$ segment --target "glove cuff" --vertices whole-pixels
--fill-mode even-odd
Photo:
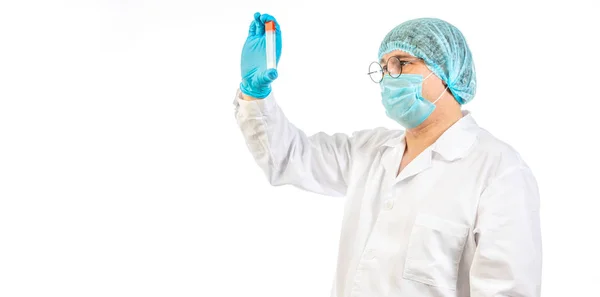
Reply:
[[[265,87],[258,89],[260,90],[255,90],[250,87],[248,83],[242,81],[239,86],[239,87],[243,94],[259,99],[263,99],[267,97],[271,92],[271,87]]]

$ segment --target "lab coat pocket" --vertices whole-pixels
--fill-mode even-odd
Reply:
[[[437,287],[456,290],[456,286],[458,273],[458,267],[468,234],[469,227],[464,225],[426,214],[418,214],[409,239],[407,254],[404,267],[403,278]]]

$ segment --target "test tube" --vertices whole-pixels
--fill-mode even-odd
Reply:
[[[276,47],[275,24],[272,20],[265,23],[266,43],[266,54],[267,70],[272,68],[276,69]]]

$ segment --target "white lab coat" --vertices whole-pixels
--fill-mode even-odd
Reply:
[[[272,94],[263,100],[243,101],[239,89],[234,100],[235,116],[250,151],[272,185],[291,185],[312,192],[334,196],[347,196],[339,245],[337,269],[331,292],[331,297],[430,296],[512,296],[540,296],[542,259],[538,187],[531,171],[515,150],[478,126],[469,111],[463,111],[464,116],[396,176],[405,146],[403,131],[378,128],[359,131],[351,135],[318,133],[309,136],[288,121]]]

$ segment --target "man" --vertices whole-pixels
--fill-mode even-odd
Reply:
[[[380,45],[379,62],[371,65],[370,77],[381,86],[382,103],[387,115],[403,126],[405,130],[369,129],[355,132],[351,135],[318,133],[309,136],[288,121],[271,92],[271,84],[278,76],[276,69],[266,69],[264,22],[275,21],[278,63],[281,52],[281,31],[274,17],[257,13],[242,52],[241,63],[242,81],[234,102],[236,109],[235,115],[250,151],[272,185],[292,185],[305,190],[326,195],[347,197],[339,246],[339,255],[332,295],[338,297],[363,296],[367,297],[388,296],[539,296],[541,281],[541,243],[538,187],[531,171],[515,150],[478,126],[470,112],[460,108],[474,97],[476,85],[475,71],[470,51],[459,29],[442,20],[427,18],[406,21],[390,31]]]

